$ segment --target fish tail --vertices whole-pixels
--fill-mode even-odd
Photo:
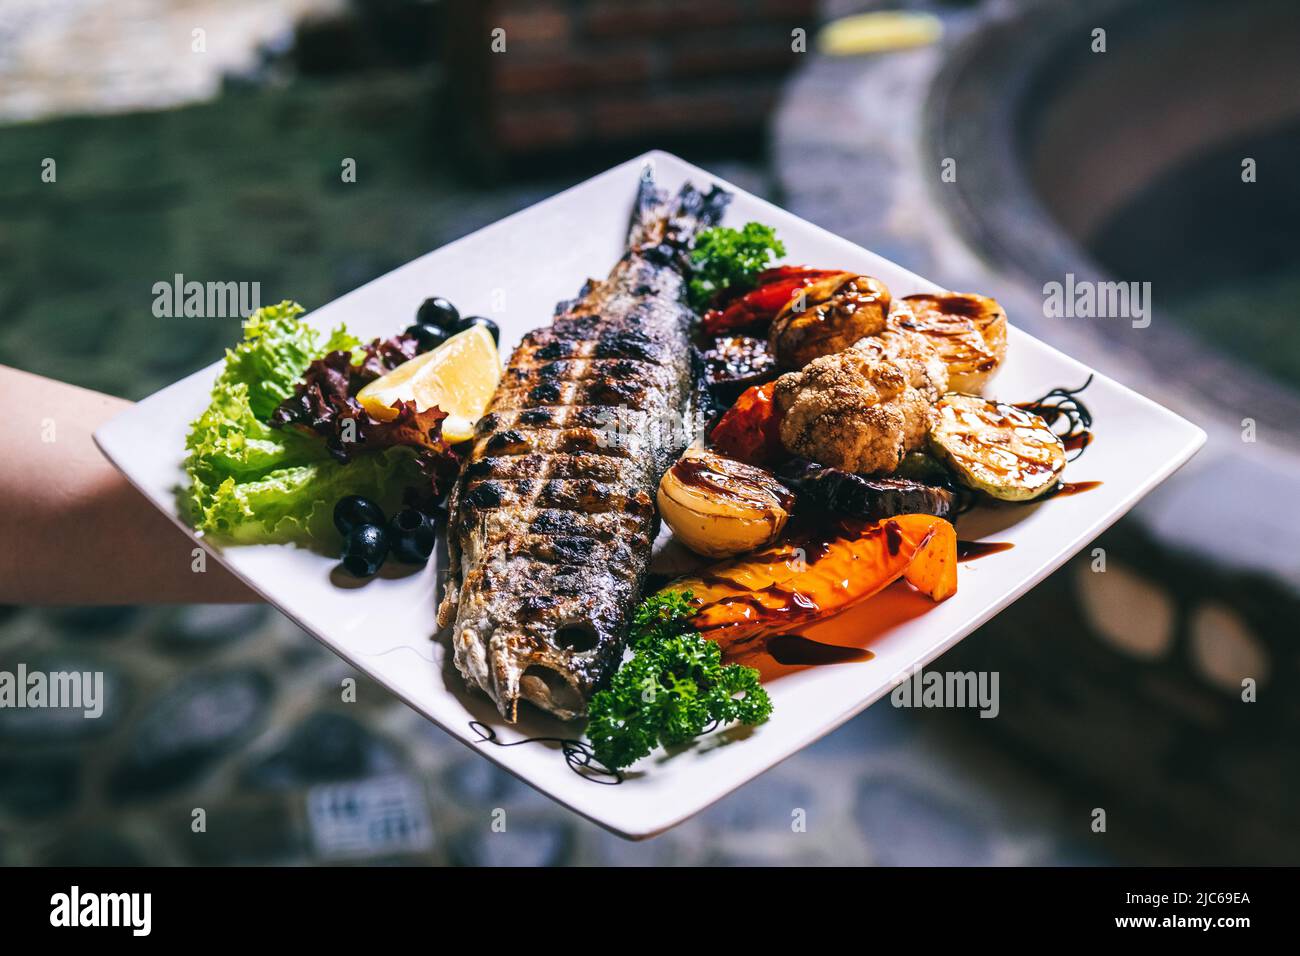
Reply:
[[[712,186],[707,192],[703,192],[690,183],[685,184],[675,197],[656,185],[652,164],[648,163],[642,169],[628,235],[628,250],[645,255],[661,250],[672,254],[664,258],[678,259],[678,255],[691,247],[698,232],[719,223],[733,195],[717,186]]]
[[[662,224],[666,217],[667,193],[658,187],[655,181],[652,163],[646,162],[641,171],[628,234],[627,247],[634,250],[649,245],[656,228],[662,229]]]

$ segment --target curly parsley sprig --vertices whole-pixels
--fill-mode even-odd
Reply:
[[[587,732],[597,759],[611,769],[627,767],[660,745],[670,746],[687,742],[712,727],[738,722],[753,725],[767,721],[772,709],[771,699],[760,684],[758,670],[740,665],[723,665],[720,646],[696,633],[688,622],[694,612],[689,591],[654,594],[635,611],[631,632],[632,656],[613,677],[610,688],[595,693],[590,704]]]
[[[689,298],[696,311],[701,311],[723,290],[747,291],[755,285],[757,276],[777,259],[786,255],[785,246],[776,236],[774,227],[750,221],[740,230],[723,227],[716,227],[704,230],[699,234],[691,254],[692,276],[689,285]]]

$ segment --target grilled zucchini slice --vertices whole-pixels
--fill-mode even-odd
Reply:
[[[931,451],[949,466],[961,484],[997,499],[1009,501],[1028,501],[1040,496],[1055,486],[1066,464],[1066,451],[1059,437],[1041,417],[1013,406],[971,395],[949,392],[935,406],[929,437]]]

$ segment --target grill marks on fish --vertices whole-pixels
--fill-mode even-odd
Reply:
[[[618,511],[629,513],[654,511],[651,496],[641,491],[633,495],[611,494],[609,483],[586,478],[559,478],[551,477],[544,480],[528,478],[514,479],[490,479],[467,482],[461,506],[482,511],[497,508],[516,508],[534,506],[546,509],[564,509],[595,513]]]
[[[480,422],[451,500],[451,567],[438,621],[451,625],[454,661],[466,680],[490,694],[508,719],[516,720],[518,700],[525,699],[565,719],[583,715],[590,696],[620,663],[630,613],[639,601],[658,520],[654,504],[656,482],[681,449],[649,446],[633,435],[653,417],[685,415],[694,386],[682,263],[696,230],[718,222],[730,196],[716,189],[706,195],[688,186],[671,199],[643,177],[625,253],[605,281],[588,280],[578,298],[559,304],[553,326],[528,333],[512,355],[489,411]]]

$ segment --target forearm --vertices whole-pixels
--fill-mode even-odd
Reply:
[[[0,429],[0,604],[92,604],[248,602],[259,598],[214,561],[206,561],[206,570],[195,571],[194,543],[127,483],[92,444],[93,430],[131,404],[126,401],[0,366],[0,406],[5,410]]]

